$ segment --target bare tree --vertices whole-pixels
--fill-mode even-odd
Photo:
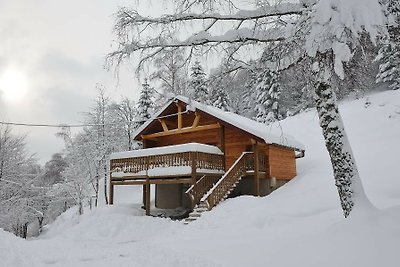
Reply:
[[[176,49],[169,49],[164,51],[157,56],[154,61],[154,66],[156,69],[150,77],[151,80],[155,80],[161,82],[160,87],[164,93],[172,93],[176,95],[188,95],[186,86],[187,80],[187,70],[185,66],[184,53],[183,49],[178,48]]]
[[[12,232],[22,237],[26,237],[27,225],[31,221],[32,207],[26,202],[37,194],[37,190],[32,186],[35,178],[38,174],[36,171],[32,173],[33,168],[31,168],[36,162],[33,156],[26,151],[25,136],[14,135],[9,126],[0,126],[0,227]]]
[[[112,103],[110,107],[112,113],[115,113],[111,116],[115,117],[115,121],[119,124],[119,122],[124,129],[124,134],[126,142],[126,147],[125,149],[129,150],[133,150],[134,146],[132,134],[135,129],[135,124],[136,126],[135,120],[137,115],[137,111],[135,107],[135,103],[127,98],[125,97],[118,103]]]
[[[85,137],[81,134],[73,138],[68,127],[65,127],[56,135],[64,139],[66,156],[65,158],[68,163],[68,165],[64,171],[63,174],[64,181],[63,186],[65,190],[72,199],[74,199],[75,203],[79,208],[79,214],[82,215],[84,211],[83,209],[85,200],[89,198],[90,194],[89,185],[94,178],[91,159],[89,156],[89,152],[84,145],[89,140],[81,139]]]

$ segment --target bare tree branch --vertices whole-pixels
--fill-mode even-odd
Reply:
[[[116,23],[114,28],[119,42],[117,49],[107,55],[106,67],[118,66],[133,54],[142,52],[138,63],[138,71],[147,62],[167,49],[190,48],[190,57],[194,51],[200,48],[211,50],[222,45],[233,46],[231,57],[243,46],[281,41],[285,39],[283,27],[277,27],[278,23],[271,24],[273,21],[282,20],[282,17],[289,18],[302,13],[304,8],[300,3],[281,3],[269,6],[264,6],[251,10],[240,10],[235,13],[229,14],[215,13],[213,9],[206,9],[210,13],[191,13],[192,6],[204,5],[211,6],[214,1],[206,0],[185,0],[185,5],[181,3],[182,13],[169,14],[156,18],[142,16],[135,9],[121,8],[116,15]],[[184,36],[183,27],[189,23],[203,21],[207,23],[201,30],[194,33],[187,32],[190,36],[185,39],[181,37],[181,41],[173,36]],[[224,27],[216,28],[217,23]],[[233,22],[236,26],[230,27]]]
[[[253,10],[241,10],[234,14],[220,14],[216,13],[206,14],[198,14],[194,13],[184,14],[164,15],[158,18],[145,17],[140,15],[136,10],[122,8],[117,14],[118,23],[115,28],[125,27],[131,25],[151,24],[156,25],[162,24],[167,25],[172,23],[189,21],[204,20],[231,21],[249,21],[263,18],[284,16],[301,14],[303,7],[301,4],[295,3],[282,3],[274,6],[263,7]]]

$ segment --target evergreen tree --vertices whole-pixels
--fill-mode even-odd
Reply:
[[[389,84],[389,88],[395,90],[400,88],[400,49],[399,45],[392,42],[388,39],[386,39],[383,45],[380,49],[378,54],[377,59],[381,62],[379,66],[379,71],[376,77],[376,82],[379,83],[386,82]]]
[[[213,106],[225,111],[231,111],[232,109],[230,105],[230,101],[229,97],[227,93],[222,87],[218,86],[213,92],[212,98],[211,102]]]
[[[145,81],[142,85],[142,89],[141,91],[137,109],[138,111],[138,120],[141,125],[145,120],[147,120],[151,118],[154,106],[153,95],[154,97],[154,90],[149,84],[146,78]]]
[[[256,114],[254,119],[262,123],[269,123],[278,120],[282,119],[279,105],[280,91],[280,87],[278,81],[278,77],[276,73],[271,71],[263,71],[260,75],[256,89],[257,93],[256,103],[255,110]]]
[[[230,98],[225,88],[230,88],[226,86],[228,83],[228,79],[230,80],[228,75],[223,76],[219,75],[222,74],[218,72],[211,76],[208,82],[210,86],[211,90],[210,99],[209,101],[211,105],[225,111],[232,111],[231,102]]]
[[[376,60],[380,62],[379,69],[376,79],[376,83],[386,82],[389,84],[389,88],[396,90],[400,88],[400,25],[399,27],[400,19],[400,4],[398,0],[390,0],[388,2],[387,9],[393,20],[392,20],[391,24],[388,29],[389,33],[389,36],[383,39],[383,43],[378,53]]]
[[[259,71],[256,67],[255,69],[251,69],[247,70],[248,75],[247,76],[247,80],[245,84],[244,84],[242,88],[241,99],[239,99],[240,103],[240,115],[250,118],[254,118],[256,113],[255,112],[254,105],[256,102],[257,95],[257,91],[255,89],[258,79],[258,71]]]
[[[191,75],[190,86],[191,94],[194,99],[195,100],[202,103],[208,103],[209,98],[206,80],[206,75],[199,61],[197,59],[194,64],[191,68]]]

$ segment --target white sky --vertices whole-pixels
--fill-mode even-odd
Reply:
[[[56,124],[78,124],[82,122],[82,113],[89,109],[96,95],[96,83],[102,83],[107,89],[108,95],[116,101],[123,95],[137,100],[140,90],[133,65],[124,67],[120,72],[120,81],[116,79],[114,73],[104,70],[105,55],[115,48],[112,31],[114,20],[113,15],[120,6],[137,6],[138,0],[71,0],[67,1],[47,0],[0,0],[0,120],[21,123]],[[32,128],[15,126],[13,132],[27,134],[28,149],[35,154],[42,164],[48,161],[53,153],[58,152],[63,148],[63,141],[56,137],[57,128]],[[155,16],[168,12],[171,7],[166,0],[145,0],[139,9],[139,13]],[[217,63],[212,55],[205,58],[205,68],[209,69]]]
[[[0,120],[27,123],[49,123],[56,124],[63,123],[72,124],[81,122],[82,118],[81,113],[88,110],[96,94],[96,83],[103,83],[108,90],[108,94],[114,99],[118,100],[122,94],[136,99],[140,89],[137,85],[133,67],[122,69],[119,83],[112,72],[107,72],[103,67],[106,54],[112,51],[112,28],[114,19],[111,15],[116,11],[118,6],[135,4],[135,1],[121,0],[72,0],[66,1],[44,0],[0,0]],[[62,140],[55,137],[56,129],[31,128],[15,126],[14,131],[18,133],[28,133],[27,141],[30,152],[36,153],[42,164],[51,158],[52,154],[62,149],[63,145]],[[157,1],[153,1],[153,9],[159,9]]]

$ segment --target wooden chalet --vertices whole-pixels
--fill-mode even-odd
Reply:
[[[210,210],[221,201],[230,196],[245,195],[265,196],[296,176],[296,158],[304,156],[304,147],[292,138],[286,136],[279,130],[232,113],[223,111],[213,107],[202,104],[184,97],[179,96],[172,99],[156,114],[136,131],[134,139],[143,142],[143,149],[112,154],[110,162],[110,182],[109,203],[113,204],[115,186],[134,185],[143,185],[143,203],[148,216],[150,212],[150,185],[155,184],[155,207],[163,209],[172,209],[180,207],[190,210],[200,204]]]

